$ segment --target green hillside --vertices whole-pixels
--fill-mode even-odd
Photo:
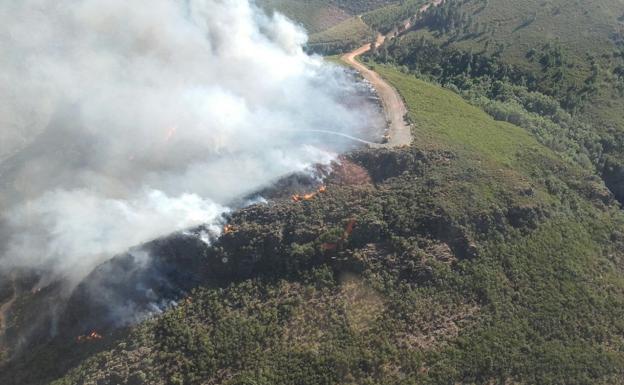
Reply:
[[[387,43],[375,53],[373,60],[402,66],[422,78],[429,79],[454,89],[472,103],[484,109],[497,119],[511,122],[529,130],[543,144],[586,167],[594,168],[620,200],[624,200],[624,70],[624,5],[621,1],[589,2],[554,1],[460,0],[450,1],[425,13],[412,31]]]
[[[415,15],[426,1],[422,0],[405,0],[398,3],[386,5],[370,11],[363,15],[363,20],[372,28],[385,34],[394,28],[398,23],[411,18]]]
[[[316,33],[327,29],[347,19],[352,15],[346,11],[333,5],[327,0],[263,0],[256,2],[260,7],[270,12],[274,11],[278,11],[291,19],[296,21],[305,27],[309,33]]]
[[[618,0],[588,1],[551,0],[547,1],[529,0],[516,1],[510,0],[493,0],[483,1],[463,1],[461,11],[471,16],[475,23],[480,23],[482,30],[488,31],[486,39],[467,39],[456,44],[477,49],[485,49],[486,44],[493,48],[499,43],[505,45],[505,57],[513,61],[526,63],[525,55],[528,50],[549,41],[558,43],[573,57],[583,60],[587,54],[601,55],[613,51],[613,43],[618,33],[622,32],[622,24],[620,18],[624,13],[624,3]]]
[[[388,5],[398,4],[400,0],[293,0],[257,0],[256,3],[262,8],[268,11],[277,11],[300,23],[305,26],[309,33],[315,33],[323,31],[337,24],[351,16],[356,16],[369,11]]]
[[[371,40],[374,35],[374,31],[364,23],[360,17],[354,16],[336,25],[321,32],[311,35],[309,39],[308,46],[316,52],[333,54],[350,50],[359,47],[365,41]]]
[[[359,167],[370,176],[356,181],[341,177],[340,169],[327,182],[327,192],[310,201],[295,203],[286,198],[268,206],[255,206],[234,214],[231,223],[237,230],[225,236],[202,257],[209,266],[227,260],[227,284],[201,286],[175,308],[153,320],[86,345],[56,341],[35,351],[0,374],[0,383],[37,383],[59,378],[54,384],[98,383],[145,384],[423,384],[476,383],[621,384],[624,377],[624,278],[624,216],[597,177],[538,143],[525,129],[495,120],[454,93],[388,67],[375,67],[400,90],[409,107],[409,115],[414,124],[414,146],[395,150],[365,150],[349,155],[350,172]],[[349,223],[354,224],[352,233],[344,235]]]
[[[406,103],[414,139],[411,146],[393,149],[363,149],[346,155],[325,180],[326,190],[307,201],[295,202],[287,191],[277,194],[270,204],[252,206],[231,214],[229,231],[213,244],[183,255],[173,252],[171,257],[195,289],[164,314],[129,328],[102,332],[102,338],[85,342],[63,334],[49,342],[43,341],[0,368],[0,384],[164,384],[507,384],[624,385],[624,213],[616,198],[624,202],[624,2],[616,0],[593,1],[533,0],[448,0],[444,6],[426,12],[411,31],[387,42],[362,59],[396,87]],[[327,51],[346,49],[370,38],[373,29],[390,30],[416,7],[417,1],[261,0],[260,5],[283,12],[311,30],[310,44]],[[163,247],[178,251],[164,240]]]
[[[328,0],[333,4],[349,11],[354,14],[360,14],[389,5],[391,5],[405,2],[407,0]]]
[[[532,50],[539,52],[549,49],[556,49],[563,58],[565,77],[571,83],[580,83],[590,76],[593,66],[598,67],[599,76],[596,94],[592,104],[586,108],[598,116],[602,115],[606,118],[624,119],[624,105],[618,100],[617,105],[610,105],[605,101],[614,97],[621,100],[622,94],[612,88],[614,71],[622,65],[624,46],[624,25],[622,17],[624,13],[624,3],[618,0],[598,1],[575,1],[555,0],[546,2],[534,0],[513,1],[509,0],[496,0],[482,1],[472,0],[460,5],[460,12],[468,15],[474,26],[479,26],[478,36],[463,37],[451,36],[449,41],[455,46],[462,49],[496,54],[509,63],[516,64],[534,71],[543,71],[543,64],[531,56]],[[615,74],[616,81],[622,77]]]

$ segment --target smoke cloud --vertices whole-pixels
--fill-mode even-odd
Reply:
[[[23,0],[0,2],[0,126],[0,243],[4,245],[0,268],[27,267],[49,272],[50,279],[65,278],[77,282],[97,265],[132,246],[175,231],[208,222],[218,231],[221,216],[233,202],[289,173],[300,171],[314,163],[328,163],[336,153],[346,150],[353,142],[321,133],[319,129],[360,137],[368,135],[378,112],[360,107],[358,86],[343,70],[303,53],[306,32],[279,14],[267,15],[245,0]]]

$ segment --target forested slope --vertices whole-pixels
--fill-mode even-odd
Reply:
[[[68,347],[62,339],[36,351],[30,358],[15,362],[1,382],[25,384],[61,376],[56,384],[92,383],[165,384],[219,383],[223,384],[446,383],[536,383],[569,384],[622,383],[624,298],[623,294],[624,216],[598,178],[540,144],[521,127],[496,121],[452,92],[387,67],[375,67],[398,88],[409,106],[415,139],[412,147],[395,150],[363,150],[350,155],[327,181],[327,190],[309,201],[295,202],[286,197],[266,206],[254,206],[234,214],[230,222],[233,229],[213,246],[188,255],[223,278],[218,282],[206,280],[175,308],[152,320],[123,332],[104,334],[103,339]],[[64,357],[60,364],[48,357]]]
[[[409,33],[388,43],[377,51],[374,60],[404,66],[412,73],[454,88],[474,104],[481,106],[499,120],[506,120],[529,129],[540,141],[558,152],[565,153],[600,174],[621,201],[624,197],[624,178],[622,153],[624,138],[624,5],[617,1],[596,2],[540,1],[470,0],[450,1],[439,7],[430,9]]]
[[[156,243],[165,261],[190,291],[173,308],[146,322],[122,330],[100,329],[102,339],[80,340],[64,335],[21,356],[0,370],[0,384],[293,384],[623,384],[624,372],[624,215],[615,197],[624,197],[621,161],[624,139],[621,115],[622,3],[617,1],[591,2],[522,0],[448,1],[446,6],[428,11],[410,32],[381,46],[364,60],[399,90],[407,105],[415,139],[411,146],[398,149],[367,149],[348,154],[324,181],[326,188],[309,200],[297,200],[278,188],[267,205],[256,205],[232,214],[227,232],[211,247],[178,234]],[[349,15],[372,11],[379,28],[392,28],[396,9],[412,4],[371,2],[371,8],[351,8],[356,2],[325,2]],[[75,317],[84,317],[92,308],[72,307]],[[124,267],[122,257],[102,269]],[[340,24],[354,22],[350,18],[331,27],[347,36]],[[304,23],[309,14],[292,14]]]

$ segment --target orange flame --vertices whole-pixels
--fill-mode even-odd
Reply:
[[[321,193],[325,193],[327,191],[326,186],[322,185],[316,192],[314,192],[307,194],[299,195],[301,194],[296,194],[292,195],[292,198],[293,202],[309,201],[310,200],[314,199],[317,195]]]
[[[237,230],[233,225],[228,225],[230,224],[226,225],[225,225],[223,229],[223,235],[233,233]]]
[[[77,338],[77,342],[86,342],[99,340],[103,339],[102,335],[101,335],[95,331],[93,331],[89,334],[84,336],[78,336]]]

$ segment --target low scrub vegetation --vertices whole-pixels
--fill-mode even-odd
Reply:
[[[454,48],[441,46],[437,41],[418,34],[411,34],[400,40],[394,39],[377,49],[370,58],[379,62],[400,66],[404,71],[445,86],[460,94],[467,100],[483,109],[498,120],[506,121],[527,129],[543,144],[573,161],[604,176],[606,181],[621,200],[623,190],[617,184],[620,178],[617,170],[621,170],[621,162],[612,156],[614,149],[621,149],[622,137],[618,130],[604,131],[586,118],[585,107],[596,95],[597,76],[591,75],[580,85],[567,87],[561,86],[574,80],[553,76],[549,71],[552,66],[565,66],[566,59],[560,49],[546,44],[540,53],[530,53],[534,60],[542,62],[544,67],[539,75],[521,67],[506,63],[500,56],[468,52]],[[559,79],[559,83],[554,80],[544,81],[544,76],[550,79]],[[609,170],[615,170],[612,176],[608,175]]]

